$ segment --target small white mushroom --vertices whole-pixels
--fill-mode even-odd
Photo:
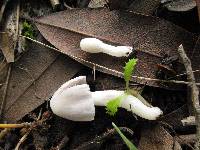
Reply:
[[[125,57],[129,56],[129,55],[132,51],[133,48],[129,46],[113,46],[105,43],[98,39],[94,38],[85,38],[80,41],[80,46],[81,50],[91,53],[105,53],[112,56],[118,57],[122,57],[126,56]]]
[[[89,86],[86,82],[86,78],[85,76],[81,76],[67,82],[60,87],[54,94],[50,102],[50,106],[53,112],[54,113],[59,116],[70,120],[77,121],[89,121],[94,120],[95,112],[95,106],[93,105],[100,106],[105,106],[109,101],[110,100],[115,98],[125,93],[123,92],[125,91],[110,90],[91,92],[90,91]],[[131,111],[137,115],[143,118],[150,120],[156,120],[161,114],[162,116],[162,111],[157,107],[149,107],[145,105],[137,98],[131,95],[127,95],[122,101],[120,107],[124,108],[129,111]]]
[[[89,121],[94,120],[95,112],[94,101],[93,103],[92,97],[89,86],[90,85],[86,84],[86,77],[82,76],[75,78],[65,83],[55,92],[50,101],[50,106],[53,112],[54,113],[59,116],[70,120],[77,121]]]

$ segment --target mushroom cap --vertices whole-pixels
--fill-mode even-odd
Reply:
[[[84,76],[79,76],[79,77],[72,79],[65,83],[55,92],[50,101],[50,106],[54,114],[55,114],[61,117],[74,121],[90,121],[94,120],[95,112],[95,108],[94,103],[92,99],[92,94],[91,94],[89,86],[86,82],[86,77]]]

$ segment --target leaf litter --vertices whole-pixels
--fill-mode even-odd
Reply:
[[[135,54],[138,59],[138,63],[136,67],[135,76],[140,76],[148,78],[156,78],[156,73],[157,69],[156,64],[159,64],[166,52],[170,52],[170,56],[177,55],[177,48],[182,42],[188,54],[192,50],[197,37],[181,28],[163,20],[157,18],[131,13],[124,11],[110,11],[107,9],[104,8],[100,9],[91,9],[69,10],[43,17],[35,21],[38,28],[44,37],[60,51],[68,55],[80,58],[78,61],[92,68],[93,64],[97,64],[96,69],[103,72],[122,77],[120,74],[123,70],[123,66],[127,59],[123,57],[119,59],[102,54],[90,54],[80,51],[79,46],[79,41],[83,38],[89,36],[95,37],[106,41],[112,43],[123,45],[133,45],[136,54]],[[132,81],[143,84],[154,86],[163,86],[167,88],[169,85],[160,84],[153,81],[149,81],[132,78]],[[179,75],[182,69],[181,67],[177,67],[176,70]],[[105,61],[100,61],[102,56]],[[177,66],[180,66],[182,65],[178,62]],[[99,24],[103,24],[100,27]],[[81,61],[85,59],[85,62]],[[198,63],[197,61],[192,63]]]
[[[48,45],[55,45],[54,51],[39,45],[30,43],[29,51],[23,53],[17,61],[12,64],[11,75],[8,84],[8,89],[6,95],[6,103],[4,115],[4,120],[12,123],[16,123],[21,119],[22,124],[26,120],[30,121],[34,114],[43,114],[48,107],[43,104],[54,92],[61,84],[70,79],[78,72],[78,75],[87,75],[90,79],[91,90],[114,89],[125,89],[123,81],[113,76],[122,77],[123,68],[128,59],[135,57],[139,60],[132,78],[132,81],[136,82],[135,86],[139,86],[143,90],[141,94],[147,99],[149,103],[157,105],[164,110],[164,116],[160,118],[157,122],[149,122],[136,118],[132,115],[120,109],[115,117],[108,116],[103,108],[97,108],[97,116],[93,123],[77,123],[62,119],[54,115],[50,117],[49,127],[43,130],[36,127],[34,131],[28,133],[25,139],[32,139],[35,147],[45,149],[52,149],[58,146],[64,148],[74,149],[82,147],[90,149],[124,149],[125,146],[119,137],[114,135],[106,137],[109,133],[108,128],[112,128],[111,123],[114,122],[121,126],[125,126],[134,131],[134,134],[128,135],[128,139],[139,149],[181,149],[181,146],[193,146],[179,138],[178,134],[185,138],[193,136],[188,136],[188,128],[190,128],[190,133],[194,134],[193,128],[189,127],[183,127],[181,121],[190,114],[186,105],[186,93],[182,94],[183,86],[174,89],[178,91],[170,91],[174,85],[158,82],[158,80],[146,80],[149,79],[157,79],[157,66],[167,59],[178,54],[177,49],[180,44],[183,44],[187,54],[191,60],[193,71],[199,69],[199,38],[195,35],[165,20],[154,17],[126,11],[110,11],[104,8],[96,9],[84,9],[74,9],[47,15],[38,19],[33,20],[40,31],[49,43],[46,43],[42,38],[36,39]],[[95,37],[113,45],[125,45],[134,47],[134,53],[128,58],[115,58],[102,54],[90,54],[80,51],[79,46],[80,40],[86,37]],[[157,10],[158,2],[155,0],[153,4],[148,6],[148,0],[144,2],[135,1],[135,6],[130,10],[146,14],[153,15],[153,11]],[[177,75],[185,73],[182,62],[178,60],[172,68],[175,70]],[[6,138],[7,144],[11,143],[8,139],[17,135],[15,130],[12,134],[8,134]],[[95,75],[92,75],[92,70],[83,68],[77,61],[92,68]],[[21,143],[20,147],[31,147],[31,142]],[[200,82],[199,72],[195,71],[196,82]],[[60,51],[76,60],[76,61],[59,53]],[[174,62],[166,65],[171,67]],[[18,142],[19,138],[14,138],[18,140],[12,143]],[[158,88],[163,87],[169,90]],[[102,139],[97,142],[96,139]],[[184,80],[184,76],[180,80]],[[185,136],[181,134],[187,133]],[[144,85],[154,86],[149,87]],[[172,79],[179,80],[172,77]],[[10,130],[6,132],[10,133]],[[0,140],[0,146],[2,141]]]

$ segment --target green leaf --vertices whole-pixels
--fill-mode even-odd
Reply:
[[[118,110],[118,107],[120,107],[121,102],[124,97],[124,95],[120,95],[122,96],[119,96],[111,100],[106,104],[106,108],[107,112],[105,112],[112,116],[114,116]]]
[[[124,77],[126,84],[126,90],[130,89],[129,88],[129,82],[133,73],[134,69],[135,69],[135,65],[136,65],[138,59],[132,58],[134,59],[130,59],[126,64],[124,68]]]
[[[32,25],[25,21],[23,23],[22,35],[29,37],[33,39],[35,39],[35,34],[34,29]]]
[[[137,150],[137,149],[133,143],[127,138],[126,137],[114,123],[112,121],[112,124],[115,129],[121,137],[122,139],[130,150]]]
[[[112,116],[114,116],[118,110],[118,106],[119,108],[122,100],[122,98],[123,100],[126,95],[127,97],[127,94],[122,94],[124,95],[122,95],[111,100],[108,100],[110,101],[106,104],[106,108],[107,112],[105,112]],[[133,59],[135,58],[131,59],[127,62],[125,67],[124,68],[124,78],[126,82],[126,93],[128,93],[129,89],[128,86],[129,88],[129,82],[131,78],[131,76],[134,70],[135,66],[137,62],[137,59]]]

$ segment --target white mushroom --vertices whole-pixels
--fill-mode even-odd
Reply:
[[[103,43],[101,40],[94,38],[85,38],[80,41],[80,46],[81,50],[91,53],[105,53],[112,56],[119,57],[124,57],[124,56],[126,57],[131,53],[133,48],[129,46],[114,46],[107,44]]]
[[[65,83],[55,92],[50,101],[50,106],[53,112],[54,113],[59,116],[70,120],[77,121],[89,121],[94,120],[95,112],[94,101],[93,103],[92,97],[89,86],[90,85],[86,84],[86,77],[82,76],[75,78]]]
[[[93,105],[100,106],[105,106],[109,101],[110,100],[115,98],[125,93],[123,92],[125,91],[110,90],[91,92],[89,86],[86,82],[86,77],[84,76],[80,76],[69,81],[62,85],[54,94],[51,100],[50,101],[50,106],[53,112],[54,113],[59,116],[70,120],[77,121],[89,121],[94,120],[95,112],[95,106]],[[124,108],[129,111],[131,111],[137,115],[143,118],[150,120],[156,120],[161,114],[162,116],[162,111],[157,107],[149,107],[145,105],[137,98],[131,95],[127,95],[122,101],[120,107]]]

